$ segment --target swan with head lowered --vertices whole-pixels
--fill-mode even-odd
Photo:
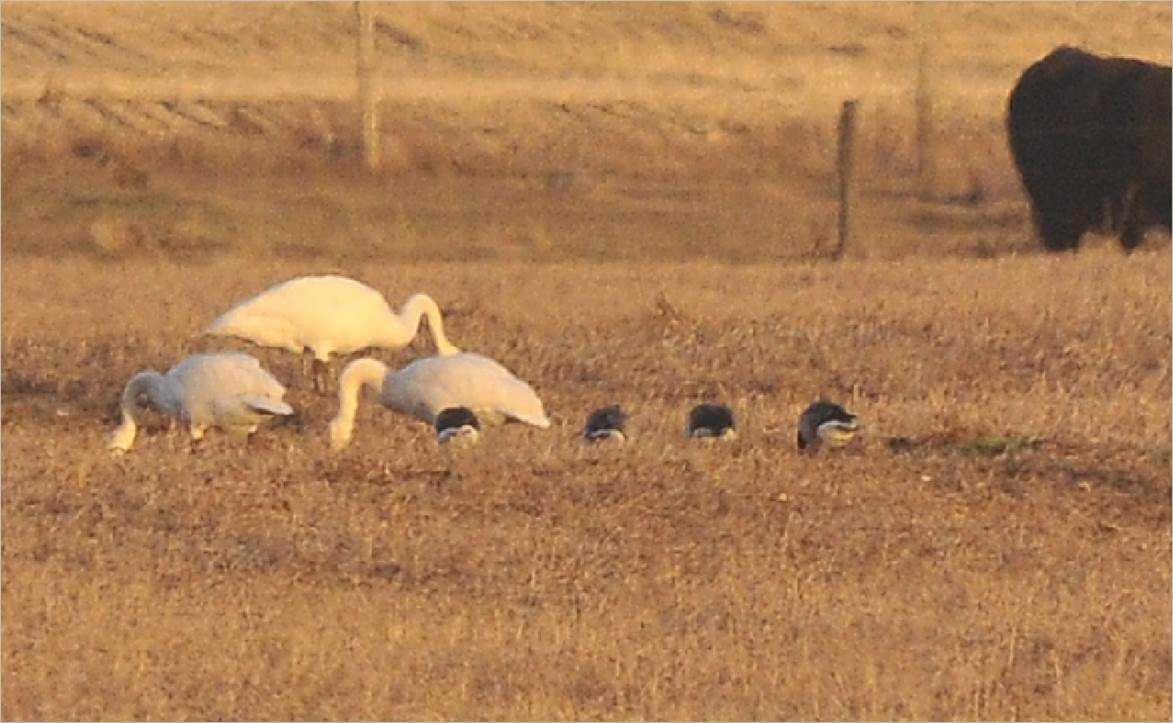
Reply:
[[[257,358],[241,353],[195,354],[175,365],[165,375],[151,369],[135,375],[125,387],[121,399],[122,422],[112,436],[109,446],[112,450],[126,452],[133,446],[142,412],[148,404],[188,425],[192,439],[200,440],[208,428],[217,427],[237,436],[246,436],[256,431],[260,423],[270,417],[291,415],[294,411],[283,399],[285,388],[263,368]]]
[[[442,411],[456,407],[466,407],[483,424],[501,424],[512,421],[543,428],[551,426],[541,401],[532,388],[494,360],[475,353],[463,352],[455,354],[422,358],[397,371],[392,371],[380,361],[368,358],[356,360],[345,368],[339,380],[339,410],[329,426],[330,445],[337,450],[346,447],[351,438],[361,390],[365,387],[372,389],[380,402],[394,411],[411,416],[433,425]]]
[[[393,311],[381,293],[356,280],[336,275],[299,277],[276,285],[236,305],[212,322],[204,333],[242,338],[262,346],[286,349],[299,354],[308,349],[313,354],[313,384],[316,391],[324,391],[329,374],[328,364],[332,353],[347,354],[372,347],[396,349],[406,346],[415,338],[422,318],[426,319],[439,356],[444,356],[461,352],[446,337],[441,313],[435,301],[425,293],[416,293],[407,300],[398,312]]]

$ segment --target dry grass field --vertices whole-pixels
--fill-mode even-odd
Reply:
[[[1164,3],[782,4],[576,4],[572,5],[404,4],[381,7],[376,26],[385,170],[374,177],[361,172],[354,74],[355,20],[350,4],[200,4],[6,3],[1,9],[4,249],[47,255],[69,252],[114,257],[152,252],[199,258],[230,252],[398,260],[514,260],[710,258],[734,262],[805,257],[824,252],[835,233],[835,125],[842,100],[859,98],[857,241],[848,253],[858,258],[889,258],[922,253],[979,256],[1034,249],[1020,188],[1006,150],[1003,115],[1007,93],[1025,66],[1062,42],[1169,63],[1171,10]],[[914,107],[921,36],[930,37],[931,175],[924,193],[917,193]]]
[[[4,717],[9,718],[504,718],[1161,719],[1170,715],[1169,253],[1090,253],[1075,257],[727,266],[708,264],[419,264],[362,273],[381,289],[435,288],[457,341],[500,359],[539,389],[555,422],[551,431],[499,428],[469,454],[441,454],[427,429],[371,404],[361,407],[354,445],[332,455],[323,433],[334,403],[311,393],[292,354],[258,353],[290,386],[300,423],[261,431],[246,447],[214,435],[192,454],[185,438],[150,429],[124,459],[104,454],[121,386],[133,372],[214,344],[193,334],[209,313],[266,282],[310,269],[301,263],[240,260],[193,268],[156,262],[6,260],[4,267]],[[819,390],[847,402],[868,427],[856,448],[808,459],[794,449],[794,420]],[[744,434],[730,446],[697,446],[682,439],[683,416],[693,402],[726,399],[739,415]],[[588,411],[613,400],[632,409],[635,442],[624,450],[585,450],[574,437]]]
[[[1171,718],[1171,251],[1164,237],[1125,257],[1110,239],[1093,239],[1079,255],[1039,254],[1000,128],[1006,93],[1024,66],[1062,41],[1169,63],[1168,4],[964,4],[394,5],[381,8],[377,25],[387,165],[377,174],[362,169],[353,97],[353,10],[349,4],[2,4],[2,23],[2,324],[0,714],[4,719],[1127,719]],[[326,271],[355,275],[398,302],[417,289],[437,297],[455,344],[496,357],[540,392],[554,427],[490,429],[477,449],[442,452],[426,427],[365,401],[351,447],[333,454],[324,435],[335,401],[312,393],[296,356],[198,334],[227,305],[285,277]],[[122,386],[134,372],[223,347],[253,351],[287,386],[298,416],[240,444],[213,432],[197,446],[153,418],[127,456],[105,451]],[[843,98],[861,98],[857,235],[840,264],[822,259],[834,234],[833,124]],[[845,403],[865,425],[852,447],[808,457],[794,449],[796,416],[820,393]],[[933,36],[934,182],[922,193],[914,173],[912,100],[920,33]],[[712,399],[732,405],[742,433],[730,444],[689,444],[681,429],[689,406]],[[633,442],[624,448],[588,448],[575,439],[588,411],[614,401],[631,411]],[[425,338],[403,351],[374,353],[395,366],[432,350]]]

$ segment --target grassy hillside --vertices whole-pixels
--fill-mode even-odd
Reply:
[[[4,231],[9,250],[51,253],[72,249],[104,254],[151,249],[200,255],[227,248],[274,253],[369,253],[406,259],[423,245],[446,257],[617,258],[704,254],[727,259],[800,257],[826,246],[834,232],[834,129],[840,101],[861,98],[858,174],[861,191],[858,255],[957,252],[983,254],[1034,248],[1001,128],[1004,97],[1022,68],[1060,42],[1168,62],[1170,14],[1163,4],[810,4],[388,5],[376,11],[378,80],[386,169],[374,178],[361,171],[354,77],[355,15],[348,4],[21,4],[2,8]],[[913,102],[920,38],[930,38],[934,163],[927,193],[916,193]]]

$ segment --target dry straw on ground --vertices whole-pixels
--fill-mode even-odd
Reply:
[[[379,8],[376,25],[386,170],[374,179],[362,173],[354,79],[355,16],[349,4],[17,4],[3,6],[4,248],[46,254],[74,251],[110,254],[102,239],[86,232],[95,222],[138,224],[173,253],[196,256],[231,250],[287,255],[348,253],[400,260],[429,256],[515,259],[712,257],[733,261],[824,254],[834,235],[835,125],[840,102],[859,98],[857,237],[848,256],[893,257],[924,252],[982,256],[1032,248],[1021,192],[1006,150],[1002,121],[1006,95],[1021,69],[1060,42],[1169,62],[1169,8],[1159,4],[735,4],[519,6],[399,4]],[[931,45],[931,182],[916,179],[915,104],[920,47],[926,37]]]
[[[270,280],[306,270],[302,264],[235,262],[192,268],[145,263],[6,261],[4,269],[4,714],[6,718],[1059,718],[1155,719],[1169,715],[1169,255],[1099,253],[1079,257],[786,266],[648,265],[417,265],[363,274],[380,289],[431,288],[449,310],[454,339],[501,360],[540,390],[555,422],[553,430],[496,429],[470,454],[446,456],[425,426],[364,405],[352,450],[331,455],[323,432],[334,402],[314,396],[291,354],[259,352],[291,388],[300,423],[262,431],[247,448],[213,436],[193,455],[184,437],[149,429],[131,456],[110,459],[103,450],[121,383],[143,365],[163,367],[191,349],[211,345],[191,333],[217,309]],[[846,402],[867,425],[858,447],[810,459],[794,450],[794,422],[819,391]],[[685,411],[706,398],[731,402],[743,423],[733,445],[694,449],[681,438]],[[604,453],[583,449],[574,436],[589,410],[615,400],[632,410],[633,445]],[[58,290],[54,303],[35,303],[45,287]]]
[[[2,480],[3,557],[0,715],[7,719],[1168,719],[1170,715],[1170,249],[1160,238],[1128,258],[1102,239],[1077,256],[1039,255],[1000,131],[1004,95],[1022,67],[1060,41],[1169,62],[1168,5],[960,4],[925,11],[901,4],[388,6],[379,23],[387,140],[403,143],[405,164],[371,177],[357,163],[349,5],[3,4]],[[366,403],[351,448],[331,454],[324,432],[334,401],[313,395],[294,355],[199,337],[198,330],[231,303],[284,278],[314,271],[353,274],[399,300],[425,289],[443,305],[454,342],[497,358],[539,390],[554,421],[552,430],[494,429],[468,454],[442,454],[426,427]],[[212,433],[197,449],[153,419],[129,456],[104,451],[122,385],[135,371],[223,345],[252,350],[288,385],[299,419],[261,432],[245,447]],[[861,97],[858,242],[837,266],[817,261],[833,234],[834,112],[845,94]],[[922,21],[941,42],[935,50],[940,181],[922,198],[910,149],[913,87]],[[854,447],[810,458],[794,449],[797,415],[820,393],[846,404],[865,425]],[[742,429],[734,444],[697,447],[682,439],[685,411],[706,399],[732,404]],[[631,412],[631,446],[585,449],[575,437],[589,410],[617,401]],[[431,350],[423,341],[380,357],[395,365]]]

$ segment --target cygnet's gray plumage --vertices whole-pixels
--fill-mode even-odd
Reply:
[[[859,425],[856,416],[848,412],[840,405],[824,400],[818,400],[812,404],[800,415],[798,426],[797,445],[800,450],[809,449],[813,451],[824,444],[830,447],[839,447],[848,443],[853,437]]]
[[[728,439],[736,437],[736,430],[732,411],[727,406],[707,403],[695,406],[689,413],[687,427],[689,438],[714,438]]]
[[[283,399],[285,388],[263,368],[256,358],[244,353],[230,352],[192,355],[174,366],[165,375],[151,369],[135,375],[124,388],[121,402],[122,422],[110,441],[111,450],[128,451],[133,445],[140,416],[144,406],[150,405],[188,425],[192,439],[201,439],[208,428],[217,427],[233,434],[245,436],[254,432],[262,421],[269,417],[293,415],[293,410]]]

